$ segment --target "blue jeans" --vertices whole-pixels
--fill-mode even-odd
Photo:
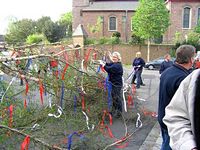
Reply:
[[[170,148],[169,141],[170,143],[170,139],[167,129],[161,127],[161,131],[163,142],[162,143],[161,150],[173,150]]]

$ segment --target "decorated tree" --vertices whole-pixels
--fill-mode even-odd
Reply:
[[[133,34],[143,39],[147,39],[148,40],[148,44],[147,61],[149,61],[150,51],[150,39],[157,38],[161,37],[166,31],[170,23],[169,22],[169,14],[164,2],[164,0],[140,0],[139,3],[139,5],[136,11],[133,16],[132,21]]]

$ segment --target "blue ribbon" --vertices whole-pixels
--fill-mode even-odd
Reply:
[[[108,110],[111,110],[112,106],[112,98],[111,93],[112,89],[112,85],[109,81],[109,76],[107,76],[106,81],[106,85],[108,92]]]
[[[68,150],[72,149],[71,148],[72,143],[72,139],[73,135],[75,135],[79,136],[80,139],[83,139],[84,136],[81,134],[79,134],[76,132],[73,133],[68,136],[68,145],[67,143]]]
[[[27,63],[25,67],[26,72],[32,63],[32,60],[33,59],[29,58]]]
[[[74,112],[76,113],[77,101],[77,97],[78,96],[74,95]]]
[[[101,68],[101,65],[99,65],[97,69],[97,73],[99,73]]]
[[[61,92],[60,104],[61,108],[62,108],[64,96],[64,81],[62,81]]]

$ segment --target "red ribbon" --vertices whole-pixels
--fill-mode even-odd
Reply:
[[[129,107],[134,105],[134,103],[131,95],[128,95],[128,105]]]
[[[132,85],[132,92],[134,95],[136,91],[136,87],[133,83]]]
[[[30,137],[31,136],[27,135],[24,140],[21,144],[21,150],[28,150],[28,149],[30,142]]]
[[[26,110],[27,107],[27,103],[25,98],[24,103],[24,107]]]
[[[26,85],[25,95],[27,96],[27,95],[29,88],[29,87],[28,83],[25,79]]]
[[[107,114],[109,117],[110,125],[112,125],[112,115],[108,112],[105,110],[104,109],[103,114],[101,124],[102,125],[104,125],[104,121]]]
[[[96,60],[97,58],[97,53],[93,53],[93,59]]]
[[[92,51],[91,47],[88,52],[88,53],[85,58],[85,62],[87,62],[89,58],[90,54],[91,50]]]
[[[67,62],[66,65],[62,73],[62,80],[64,80],[65,74],[66,71],[69,66],[69,64]]]
[[[13,117],[13,105],[10,105],[8,109],[9,109],[9,127],[12,127]]]
[[[41,81],[39,81],[39,89],[40,93],[41,103],[43,106],[43,97],[44,89],[43,85]]]
[[[82,106],[82,110],[85,110],[85,102],[83,94],[82,93],[81,100]]]
[[[101,64],[101,68],[102,72],[106,72],[103,66]]]
[[[108,131],[108,133],[111,139],[112,138],[114,137],[112,132],[110,128],[106,125],[105,127]]]
[[[157,117],[157,113],[156,112],[152,112],[148,111],[143,108],[142,111],[145,116],[147,116],[148,115],[153,117]]]

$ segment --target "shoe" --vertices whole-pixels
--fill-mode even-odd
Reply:
[[[141,84],[141,86],[145,86],[145,84]]]
[[[136,89],[139,89],[141,87],[137,87],[136,85]]]

